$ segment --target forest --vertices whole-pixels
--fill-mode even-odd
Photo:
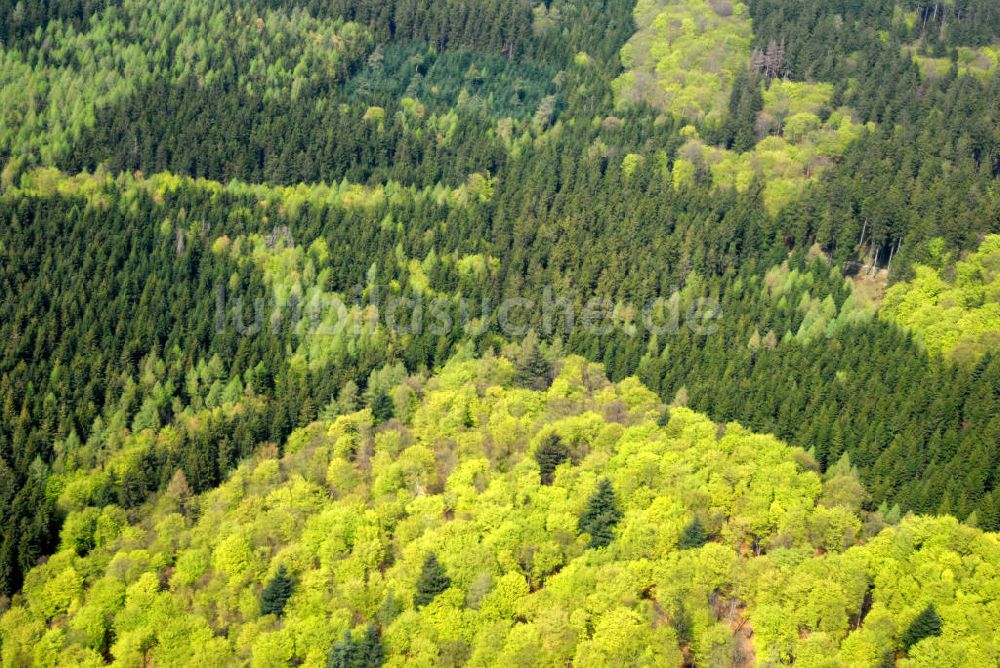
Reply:
[[[5,666],[384,665],[997,666],[1000,648],[994,632],[1000,598],[1000,66],[1000,10],[992,0],[332,0],[159,1],[0,0],[0,566],[0,664]]]
[[[125,666],[151,661],[159,665],[462,665],[718,665],[789,662],[817,665],[881,665],[898,653],[907,665],[988,665],[998,660],[992,622],[998,603],[984,594],[996,585],[997,536],[944,519],[864,509],[866,494],[847,455],[822,473],[810,454],[732,423],[720,425],[682,406],[668,406],[633,378],[610,384],[600,365],[572,356],[536,366],[523,349],[475,360],[470,349],[456,354],[436,376],[404,376],[382,402],[360,409],[343,395],[335,412],[291,433],[281,454],[273,447],[245,460],[220,487],[198,496],[180,471],[138,524],[117,504],[71,511],[61,531],[58,552],[26,579],[23,600],[0,619],[6,660],[44,665],[101,665],[108,654]],[[548,389],[529,389],[541,379]]]

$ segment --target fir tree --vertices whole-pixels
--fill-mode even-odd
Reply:
[[[394,414],[394,408],[392,400],[384,390],[379,390],[373,398],[371,407],[374,418],[378,422],[384,422],[392,418]]]
[[[334,645],[328,657],[327,668],[353,668],[355,664],[354,662],[355,648],[350,629],[344,631],[343,638]]]
[[[706,543],[707,537],[704,527],[699,518],[696,515],[693,520],[685,527],[679,539],[679,547],[682,549],[692,549],[700,547]]]
[[[676,631],[678,640],[682,646],[689,644],[693,641],[693,619],[682,601],[678,600],[676,604],[676,611],[672,618],[672,625]]]
[[[614,528],[622,517],[622,513],[617,506],[616,496],[609,480],[605,478],[599,483],[597,491],[590,497],[586,510],[580,519],[579,526],[581,531],[591,535],[590,546],[596,548],[604,547],[610,544],[614,538]]]
[[[284,610],[286,604],[292,593],[292,580],[288,577],[286,567],[283,565],[279,567],[275,576],[266,586],[261,595],[260,609],[262,615],[273,614],[281,616]]]
[[[522,343],[520,352],[515,361],[515,382],[518,386],[538,390],[547,389],[549,381],[550,365],[543,355],[539,344],[537,335],[532,330],[525,338]]]
[[[345,630],[343,638],[332,647],[327,664],[327,668],[379,668],[384,664],[385,654],[380,628],[374,624],[369,624],[363,638],[355,640],[349,630]]]
[[[553,478],[553,474],[556,469],[561,463],[569,458],[569,450],[565,444],[563,444],[558,434],[552,433],[544,438],[535,451],[535,458],[540,468],[542,485],[551,485]]]
[[[925,638],[933,636],[939,636],[942,631],[941,620],[932,603],[923,610],[911,624],[902,637],[903,648],[907,651],[913,646]]]
[[[356,665],[360,668],[378,668],[383,665],[385,658],[385,649],[382,641],[381,630],[376,624],[369,624],[364,637],[357,645],[357,661]]]
[[[414,605],[418,608],[422,607],[433,601],[436,596],[448,589],[451,583],[450,579],[438,561],[435,554],[431,553],[424,562],[420,576],[416,584],[417,592],[414,598]]]

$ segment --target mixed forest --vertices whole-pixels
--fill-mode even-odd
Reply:
[[[1000,7],[990,0],[199,0],[0,0],[0,663],[4,666],[756,665],[855,666],[995,666],[1000,660],[1000,136]]]

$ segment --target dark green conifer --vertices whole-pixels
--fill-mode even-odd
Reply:
[[[292,593],[292,580],[288,577],[285,565],[280,565],[275,576],[266,586],[262,592],[260,606],[262,615],[273,614],[281,616],[288,601]]]
[[[539,344],[537,335],[532,331],[525,338],[522,343],[520,352],[515,361],[515,382],[518,386],[536,390],[542,390],[547,388],[549,383],[550,365],[543,355]]]
[[[355,645],[349,629],[344,631],[343,638],[334,645],[328,657],[327,668],[354,668]]]
[[[614,540],[614,528],[622,517],[622,513],[617,506],[616,496],[609,480],[605,478],[601,480],[596,491],[590,498],[586,509],[579,522],[580,531],[591,535],[590,546],[594,548],[600,548],[608,545]]]
[[[414,598],[414,605],[418,608],[422,607],[433,601],[436,596],[448,589],[451,583],[450,579],[438,561],[435,554],[431,553],[425,560],[420,576],[417,582],[417,592]]]
[[[535,452],[535,458],[540,468],[542,485],[551,485],[553,478],[553,474],[555,470],[561,463],[569,458],[569,450],[556,433],[551,433],[542,440]]]
[[[902,637],[902,642],[904,650],[908,650],[920,641],[928,637],[938,636],[942,633],[941,619],[932,604],[929,604],[911,624]]]
[[[369,624],[364,637],[360,641],[357,646],[358,668],[378,668],[383,665],[385,658],[385,651],[381,635],[381,630],[376,624]]]
[[[394,414],[394,408],[392,400],[384,390],[379,390],[374,397],[371,405],[373,416],[377,422],[384,422],[392,418]]]
[[[380,628],[374,624],[369,624],[363,637],[355,641],[349,629],[345,631],[343,637],[332,647],[327,664],[327,668],[379,668],[383,665],[385,657]]]
[[[696,515],[693,520],[685,527],[679,539],[679,547],[682,549],[692,549],[700,547],[706,543],[707,537],[704,527],[699,518]]]

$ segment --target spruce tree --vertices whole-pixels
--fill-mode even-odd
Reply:
[[[380,627],[374,624],[369,624],[364,637],[360,641],[357,646],[357,664],[358,668],[378,668],[382,666],[385,660],[385,650],[382,640]]]
[[[369,624],[363,637],[355,641],[350,630],[346,630],[341,640],[334,645],[328,657],[327,668],[380,668],[384,663],[385,655],[380,628],[374,624]]]
[[[569,450],[565,444],[563,444],[558,434],[552,433],[544,438],[535,451],[535,458],[540,468],[542,485],[551,485],[553,478],[553,474],[555,470],[561,463],[569,458]]]
[[[417,590],[414,600],[415,607],[420,608],[431,602],[438,595],[448,589],[451,583],[450,579],[438,561],[435,554],[431,553],[425,560],[420,576],[416,584]]]
[[[521,387],[537,390],[543,390],[548,387],[549,381],[550,365],[543,355],[539,344],[537,336],[533,330],[525,338],[522,343],[520,352],[515,361],[515,383]]]
[[[616,496],[609,480],[606,478],[601,480],[596,491],[590,498],[586,509],[579,522],[580,531],[591,535],[590,546],[594,548],[606,547],[614,540],[614,528],[622,517],[622,513],[617,506]]]
[[[394,408],[392,400],[384,390],[379,390],[374,397],[371,405],[373,416],[378,423],[384,422],[392,418],[394,414]]]
[[[696,516],[683,530],[678,542],[680,549],[692,549],[700,547],[707,541],[707,535],[703,526],[699,518]]]
[[[292,593],[292,580],[288,577],[285,565],[280,565],[274,578],[267,584],[262,593],[261,598],[260,607],[262,615],[273,614],[281,616],[284,610],[286,604]]]
[[[932,604],[929,604],[911,624],[902,638],[903,649],[907,651],[913,646],[923,639],[933,636],[938,636],[942,633],[941,619]]]
[[[350,630],[345,630],[342,639],[333,646],[328,657],[327,668],[354,668],[355,648]]]

